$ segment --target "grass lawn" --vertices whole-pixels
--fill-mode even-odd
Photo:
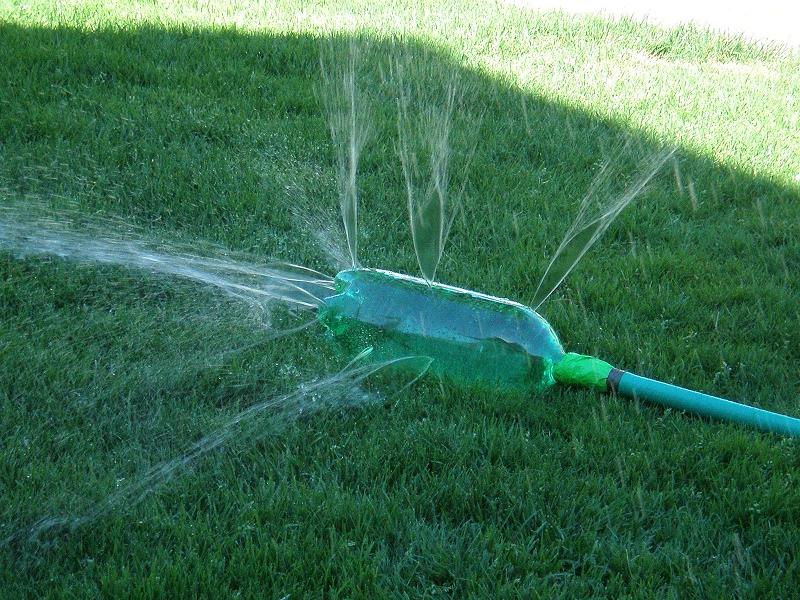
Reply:
[[[28,210],[68,210],[90,222],[124,222],[144,236],[198,248],[223,248],[254,263],[274,257],[334,273],[338,264],[317,240],[337,230],[336,165],[318,91],[320,38],[334,31],[362,47],[361,88],[369,99],[371,132],[360,168],[359,248],[362,264],[417,274],[397,145],[396,113],[386,58],[399,49],[431,66],[435,78],[457,77],[462,95],[454,138],[454,165],[475,145],[465,196],[437,274],[439,281],[528,302],[602,161],[623,139],[631,142],[629,155],[675,145],[676,159],[618,220],[541,310],[569,350],[595,354],[624,369],[793,415],[800,411],[800,57],[690,28],[664,30],[632,22],[540,14],[506,4],[429,2],[62,2],[0,0],[0,226]],[[792,597],[800,587],[800,449],[797,442],[593,392],[558,388],[536,399],[470,392],[428,378],[386,402],[358,409],[321,411],[300,419],[264,419],[137,503],[117,503],[72,531],[50,530],[35,538],[14,535],[45,516],[84,516],[161,460],[170,459],[244,409],[345,365],[315,327],[271,342],[261,314],[199,284],[110,265],[79,264],[53,257],[26,257],[0,248],[0,541],[1,597],[580,597]]]

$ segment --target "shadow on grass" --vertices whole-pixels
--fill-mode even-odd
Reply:
[[[325,268],[326,255],[313,245],[313,232],[298,226],[298,214],[320,215],[337,222],[332,154],[318,96],[319,41],[308,35],[247,34],[230,30],[166,30],[150,28],[122,31],[23,28],[0,25],[0,159],[0,181],[8,194],[78,201],[87,211],[105,210],[145,225],[219,242],[235,249]],[[680,148],[678,168],[665,174],[619,220],[561,293],[542,309],[570,349],[599,354],[632,369],[780,410],[790,407],[796,390],[785,384],[800,358],[796,300],[786,290],[798,286],[797,193],[769,179],[755,177]],[[656,140],[621,125],[523,91],[509,83],[469,68],[443,51],[405,41],[404,51],[428,58],[444,78],[455,72],[468,100],[459,118],[477,142],[467,193],[439,274],[441,281],[528,301],[601,161],[625,138],[636,152],[648,152],[671,140]],[[375,488],[368,478],[380,469],[363,463],[364,475],[336,472],[369,497],[389,488],[392,508],[429,516],[406,526],[377,511],[374,522],[350,529],[383,544],[376,555],[370,548],[336,566],[340,574],[326,578],[319,572],[327,551],[296,542],[290,559],[264,554],[280,566],[261,575],[276,591],[314,589],[315,572],[330,590],[374,586],[411,576],[420,590],[429,585],[460,586],[446,565],[427,567],[415,575],[379,518],[401,527],[400,537],[426,540],[416,551],[437,554],[437,534],[430,521],[491,523],[514,544],[516,520],[453,501],[417,505],[384,481]],[[372,101],[372,140],[366,147],[360,173],[362,257],[365,265],[416,272],[396,146],[396,115],[385,60],[397,47],[387,41],[368,39],[362,82]],[[597,401],[589,394],[560,391],[529,407],[455,393],[437,409],[411,405],[409,419],[432,409],[434,419],[473,419],[472,410],[492,419],[493,435],[501,436],[520,423],[552,441],[599,434],[574,399]],[[46,405],[52,389],[62,387],[66,404],[73,382],[43,364],[48,334],[32,332],[28,355],[12,362],[32,364],[29,374],[3,372],[0,388],[9,407],[22,388],[28,403]],[[656,436],[646,420],[677,422],[684,436],[702,422],[653,410],[641,417],[629,405],[609,400],[615,415],[625,415],[609,425],[618,444],[628,436],[644,447]],[[37,577],[75,572],[85,555],[123,553],[109,536],[85,537],[62,563],[35,566]],[[400,457],[409,451],[408,478],[433,466],[397,440],[404,423],[399,416],[392,434],[369,422],[365,443],[389,435]],[[63,302],[24,307],[25,315],[59,318],[80,338],[83,316],[64,313]],[[527,562],[502,575],[464,555],[472,575],[512,582]],[[24,458],[11,459],[5,485],[21,503]],[[287,461],[319,468],[332,458],[313,445]],[[462,494],[493,469],[488,462],[451,483]],[[680,546],[701,559],[713,544],[687,532]],[[75,294],[68,269],[50,277],[54,296]],[[7,336],[13,335],[22,310],[10,302],[1,308]],[[719,540],[731,522],[694,505],[694,512],[712,519],[712,538]],[[111,560],[103,565],[109,591],[127,581]],[[1,264],[8,291],[23,267],[7,259]],[[533,570],[564,571],[564,562],[555,558]],[[3,429],[17,437],[27,424],[4,420]],[[352,498],[340,490],[341,502],[326,518],[351,506]],[[37,416],[58,424],[63,406]],[[144,346],[170,334],[155,326]],[[140,540],[133,560],[147,561],[148,553]],[[533,466],[524,460],[507,467],[520,474]],[[98,401],[113,401],[101,388],[91,392]],[[164,577],[189,585],[177,569]],[[289,511],[260,516],[264,519],[288,519]],[[69,457],[44,455],[36,460],[70,461]],[[34,382],[41,372],[51,384],[40,388]],[[204,532],[209,540],[222,532],[210,525]],[[189,389],[181,385],[163,392],[179,394]],[[544,459],[558,473],[559,458]],[[124,536],[121,517],[112,534]],[[553,507],[551,520],[568,518]],[[695,477],[705,482],[714,466]],[[186,395],[199,400],[203,388]],[[491,495],[485,484],[476,493]],[[235,576],[225,584],[235,591]]]

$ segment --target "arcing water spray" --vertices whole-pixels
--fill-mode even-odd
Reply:
[[[339,272],[334,281],[335,294],[318,296],[317,318],[350,355],[372,346],[371,358],[380,361],[413,354],[431,358],[430,371],[459,385],[509,392],[538,393],[558,383],[617,393],[714,418],[752,426],[760,430],[800,437],[800,420],[624,372],[595,357],[565,352],[553,328],[536,311],[624,209],[648,184],[674,152],[668,149],[641,154],[640,163],[631,180],[618,168],[627,146],[613,160],[606,162],[584,197],[577,215],[544,274],[535,295],[535,309],[507,300],[432,282],[453,219],[447,208],[449,144],[455,98],[452,80],[446,80],[441,106],[429,105],[424,92],[437,78],[426,77],[423,69],[416,69],[412,78],[406,72],[409,66],[427,62],[399,57],[392,64],[398,83],[398,146],[407,190],[412,238],[423,279],[387,271],[357,268],[356,237],[357,196],[349,190],[355,185],[358,151],[363,145],[363,129],[357,126],[353,48],[349,59],[334,64],[346,65],[344,77],[331,77],[323,60],[323,75],[330,98],[350,98],[349,102],[328,101],[327,107],[339,168],[343,220],[354,268]],[[341,169],[343,152],[350,148],[348,169]],[[420,156],[426,157],[427,173],[420,171]],[[330,85],[334,80],[344,83],[342,87]]]

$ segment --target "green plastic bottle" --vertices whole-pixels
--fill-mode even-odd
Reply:
[[[334,283],[337,294],[324,299],[318,310],[318,319],[348,353],[356,353],[370,346],[374,349],[371,356],[376,361],[416,355],[431,357],[431,371],[458,384],[485,389],[525,393],[540,392],[554,384],[553,366],[565,355],[562,346],[551,326],[532,309],[515,302],[388,271],[368,269],[353,269],[338,273]]]
[[[372,346],[371,358],[377,362],[408,356],[425,356],[432,359],[430,370],[456,384],[496,391],[525,393],[540,392],[556,383],[581,386],[600,391],[608,391],[717,419],[748,425],[760,430],[800,438],[800,419],[697,392],[623,371],[595,357],[564,351],[552,327],[533,310],[515,302],[383,270],[355,269],[340,272],[335,279],[336,295],[324,298],[318,310],[318,319],[350,356]],[[401,367],[412,363],[399,361]]]

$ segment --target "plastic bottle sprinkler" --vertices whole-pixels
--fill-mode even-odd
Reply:
[[[372,360],[386,360],[409,355],[420,355],[432,358],[430,370],[458,385],[509,392],[539,393],[556,384],[577,385],[639,399],[717,419],[747,425],[763,431],[800,438],[800,419],[778,414],[622,371],[595,357],[565,352],[555,332],[546,320],[530,308],[516,302],[384,270],[352,269],[337,273],[334,284],[337,294],[324,298],[318,310],[317,318],[334,338],[350,352],[358,352],[369,346],[373,346]]]

